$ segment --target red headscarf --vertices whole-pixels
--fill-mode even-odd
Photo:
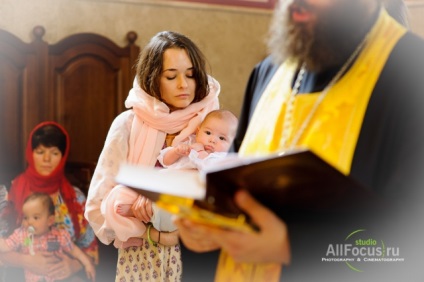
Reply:
[[[28,140],[26,150],[26,159],[28,163],[27,169],[21,174],[13,180],[9,194],[9,198],[14,204],[19,220],[21,219],[23,202],[27,196],[35,192],[42,192],[52,194],[59,191],[67,206],[72,219],[76,236],[78,239],[80,232],[80,227],[77,215],[82,213],[80,206],[76,204],[76,194],[74,189],[65,176],[64,171],[66,161],[69,153],[70,143],[69,136],[65,129],[56,122],[48,121],[39,124],[33,129]],[[66,149],[62,156],[62,159],[54,171],[49,176],[42,176],[35,170],[32,145],[32,139],[35,132],[40,128],[48,125],[58,127],[66,137]]]

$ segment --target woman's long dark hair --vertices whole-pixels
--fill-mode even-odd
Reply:
[[[193,75],[196,82],[196,88],[193,103],[201,100],[208,95],[209,91],[208,76],[206,70],[206,62],[205,57],[196,44],[187,37],[176,32],[168,31],[163,31],[156,34],[145,47],[140,54],[137,65],[137,77],[139,85],[145,92],[161,101],[160,84],[160,78],[163,71],[163,55],[165,51],[171,48],[182,49],[186,51],[193,65]]]

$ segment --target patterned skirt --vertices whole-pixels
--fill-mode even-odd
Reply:
[[[118,257],[116,277],[116,282],[149,281],[162,282],[181,281],[182,277],[182,266],[180,245],[178,244],[174,246],[165,246],[158,243],[157,247],[149,244],[147,240],[143,240],[144,242],[140,247],[130,247],[126,249],[118,249]]]

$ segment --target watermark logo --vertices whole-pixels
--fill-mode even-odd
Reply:
[[[352,270],[358,272],[364,272],[369,265],[373,263],[404,262],[405,259],[401,256],[401,251],[399,247],[386,245],[384,241],[368,234],[365,229],[358,229],[347,235],[343,243],[333,244],[329,244],[324,258],[322,258],[322,262],[343,262]]]

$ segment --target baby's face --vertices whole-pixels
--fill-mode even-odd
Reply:
[[[28,228],[31,226],[34,232],[34,235],[41,235],[49,231],[50,226],[52,222],[52,216],[49,215],[48,210],[43,204],[40,200],[36,199],[35,200],[31,200],[27,202],[23,205],[23,219],[22,223],[23,227]],[[54,221],[54,216],[53,219]]]
[[[227,122],[223,119],[217,118],[208,118],[200,127],[196,136],[196,142],[203,144],[205,149],[208,153],[219,152],[227,152],[232,144],[234,137],[234,130],[232,126]]]

